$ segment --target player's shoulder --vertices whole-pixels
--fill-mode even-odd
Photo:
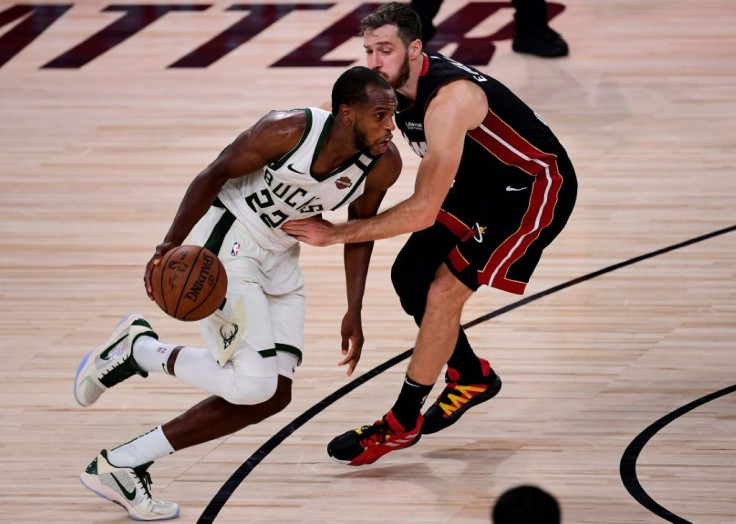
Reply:
[[[448,123],[452,128],[455,124],[465,126],[467,130],[476,128],[486,116],[488,109],[488,98],[485,92],[479,85],[464,78],[460,78],[442,86],[428,103],[425,113],[425,133],[430,126],[435,130],[442,129],[448,129]]]
[[[291,109],[289,110],[272,110],[265,114],[260,119],[253,127],[254,134],[262,140],[272,141],[276,143],[283,144],[288,150],[300,141],[305,132],[307,132],[311,124],[311,117],[308,109]]]
[[[262,126],[288,128],[303,128],[308,120],[308,109],[291,109],[289,110],[272,110],[267,113],[259,120],[258,124]]]
[[[320,130],[330,118],[331,113],[320,108],[316,107],[305,107],[286,110],[273,110],[263,116],[259,124],[260,126],[278,130],[285,133],[293,133],[301,135],[315,128]]]

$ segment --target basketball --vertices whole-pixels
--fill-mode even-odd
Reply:
[[[182,245],[165,253],[159,264],[154,267],[151,280],[153,298],[160,308],[171,317],[184,321],[193,321],[200,320],[214,313],[224,303],[227,287],[227,276],[224,266],[217,256],[208,249],[194,245]]]

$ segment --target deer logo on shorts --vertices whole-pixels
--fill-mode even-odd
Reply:
[[[227,349],[230,345],[234,339],[239,329],[237,324],[229,323],[225,323],[220,327],[219,332],[223,340],[223,349]]]

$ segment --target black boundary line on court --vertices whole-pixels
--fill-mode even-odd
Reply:
[[[639,482],[636,471],[636,462],[641,451],[651,438],[669,423],[690,411],[720,397],[736,391],[736,384],[707,395],[675,410],[656,421],[639,434],[627,447],[620,462],[620,475],[624,485],[633,498],[651,512],[668,521],[677,524],[692,524],[691,522],[671,512],[652,499],[646,492]]]
[[[409,357],[414,349],[412,348],[379,365],[343,386],[310,408],[281,429],[252,454],[231,476],[223,485],[204,510],[197,523],[201,524],[212,523],[232,494],[259,463],[281,443],[301,426],[335,402],[371,379]],[[693,238],[607,267],[542,291],[475,319],[462,326],[467,329],[549,295],[624,267],[731,232],[736,230],[736,224],[716,231]],[[623,481],[627,488],[638,502],[660,516],[666,518],[659,510],[664,510],[668,516],[676,517],[649,498],[643,489],[636,490],[634,495],[626,482],[637,482],[635,469],[631,469],[633,476]],[[650,435],[642,442],[642,446],[652,436]],[[642,494],[646,497],[641,499],[636,496]],[[631,465],[635,466],[636,454]],[[674,522],[688,522],[682,519]]]

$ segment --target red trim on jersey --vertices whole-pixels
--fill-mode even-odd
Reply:
[[[562,184],[562,176],[559,171],[555,155],[543,152],[532,145],[490,110],[488,114],[480,126],[468,132],[468,135],[504,163],[518,167],[535,178],[532,184],[528,207],[516,232],[509,236],[494,252],[483,270],[479,272],[479,282],[514,293],[523,294],[526,283],[507,279],[507,274],[511,265],[524,255],[530,244],[538,238],[544,228],[550,225],[554,216],[554,209],[558,200],[558,193]]]
[[[423,57],[423,63],[422,68],[420,74],[420,76],[425,76],[427,73],[429,69],[429,59],[428,55],[424,54]]]

